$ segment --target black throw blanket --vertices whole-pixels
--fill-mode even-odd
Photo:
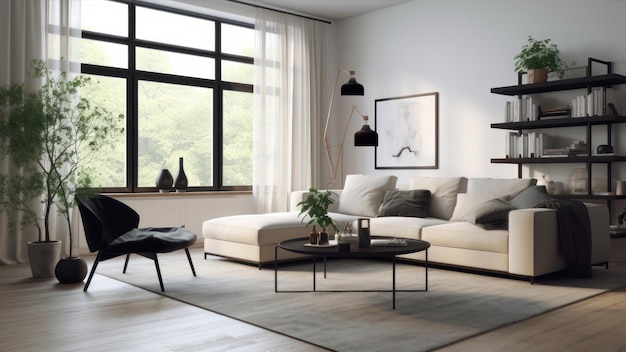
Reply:
[[[554,199],[538,204],[537,208],[545,208],[556,209],[559,241],[560,250],[567,264],[567,268],[571,276],[579,278],[591,278],[591,229],[589,215],[586,207],[582,202],[569,199]]]

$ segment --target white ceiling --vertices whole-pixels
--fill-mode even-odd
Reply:
[[[263,0],[257,1],[241,0],[243,2],[285,10],[304,15],[308,15],[312,17],[336,21],[350,17],[367,13],[400,4],[412,1],[414,0]]]

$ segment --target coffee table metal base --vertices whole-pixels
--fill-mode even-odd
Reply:
[[[274,267],[275,273],[274,277],[275,285],[275,292],[280,293],[293,293],[316,292],[392,292],[392,308],[396,309],[396,292],[424,292],[428,291],[428,248],[424,249],[425,253],[424,270],[424,289],[396,289],[396,255],[394,254],[381,253],[380,255],[373,255],[370,257],[385,258],[390,258],[392,263],[392,286],[390,290],[379,289],[375,290],[318,290],[316,286],[316,276],[317,259],[321,257],[323,258],[324,271],[324,278],[326,278],[327,268],[327,256],[323,255],[316,255],[312,254],[312,290],[278,290],[278,252],[279,248],[286,250],[290,250],[280,246],[280,244],[275,247],[275,258]],[[349,254],[351,252],[345,252],[346,256],[334,255],[332,257],[343,258],[352,258]]]

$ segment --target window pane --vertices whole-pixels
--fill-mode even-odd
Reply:
[[[253,84],[253,65],[231,61],[222,60],[222,80],[236,83]]]
[[[157,42],[206,50],[215,51],[215,24],[213,21],[202,19],[140,7],[136,7],[136,38]]]
[[[222,36],[221,49],[223,53],[231,54],[250,57],[254,56],[254,29],[228,24],[222,24]]]
[[[252,181],[253,113],[253,95],[250,93],[230,91],[224,91],[223,98],[223,186],[234,186],[251,185]]]
[[[139,187],[154,187],[156,175],[162,169],[167,167],[175,178],[178,170],[178,161],[180,157],[184,157],[184,165],[189,187],[212,186],[213,164],[213,150],[212,146],[213,136],[213,90],[208,88],[195,87],[155,82],[140,81],[138,85],[138,159]]]
[[[215,61],[211,58],[202,57],[159,50],[140,48],[136,48],[136,65],[138,70],[171,74],[209,79],[215,79]]]
[[[81,44],[81,63],[122,68],[128,68],[128,49],[126,45],[112,43],[86,39],[82,39]]]
[[[102,148],[96,160],[89,165],[93,186],[102,188],[105,187],[116,187],[121,188],[126,187],[126,135],[124,132],[116,142],[114,146],[106,146]],[[126,115],[126,79],[102,76],[84,75],[92,78],[91,79],[92,84],[85,89],[81,91],[81,95],[91,100],[93,104],[102,107],[106,109],[115,115]],[[119,129],[125,129],[126,123],[125,119],[116,127]]]
[[[128,5],[122,3],[102,0],[81,1],[81,28],[85,30],[127,37],[128,35]]]

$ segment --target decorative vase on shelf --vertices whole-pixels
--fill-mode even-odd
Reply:
[[[176,178],[174,184],[174,186],[177,192],[184,192],[187,190],[188,184],[188,180],[185,173],[183,165],[183,159],[181,156],[179,159],[179,170]]]
[[[576,168],[569,177],[568,182],[568,186],[570,194],[588,194],[587,181],[588,183],[587,171],[585,168]]]
[[[173,179],[172,175],[169,171],[168,169],[162,169],[158,174],[155,181],[156,185],[156,187],[159,191],[161,193],[168,193],[170,190],[173,184]]]
[[[544,181],[547,193],[551,195],[557,194],[557,189],[556,182],[551,180],[549,175],[544,175],[542,176]]]

